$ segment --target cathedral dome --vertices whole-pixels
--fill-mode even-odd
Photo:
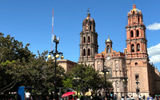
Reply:
[[[141,10],[137,9],[135,3],[133,6],[133,9],[131,10],[130,11],[128,14],[132,14],[141,13]]]
[[[112,41],[109,36],[107,40],[105,41],[107,42],[112,42]]]
[[[90,13],[89,12],[87,16],[83,21],[83,25],[88,24],[86,23],[94,24],[95,24],[95,23],[94,19],[90,17]]]

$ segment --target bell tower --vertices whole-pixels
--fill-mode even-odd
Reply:
[[[136,8],[136,5],[133,5],[133,9],[128,13],[128,25],[126,26],[127,34],[127,41],[126,39],[127,45],[127,57],[130,58],[146,58],[148,57],[147,50],[147,42],[145,32],[146,28],[144,24],[143,23],[143,16],[140,10]]]
[[[80,34],[80,53],[79,62],[80,64],[84,64],[92,66],[94,66],[94,60],[95,56],[98,52],[98,46],[97,39],[98,35],[95,30],[95,23],[94,19],[90,17],[90,15],[89,10],[87,16],[84,20],[82,26],[82,30]]]
[[[140,10],[136,8],[136,4],[135,6],[134,4],[132,9],[128,14],[128,25],[126,26],[127,38],[126,42],[127,46],[127,49],[125,53],[126,61],[127,72],[128,82],[128,88],[127,86],[128,92],[129,94],[127,95],[131,95],[136,98],[137,94],[141,93],[141,95],[143,95],[148,96],[151,91],[150,90],[151,87],[150,86],[149,81],[150,83],[149,74],[149,63],[147,49],[146,30],[145,32],[146,28],[145,25],[143,23],[143,16]]]
[[[112,49],[112,42],[109,36],[108,39],[105,41],[106,45],[106,53],[111,53]]]

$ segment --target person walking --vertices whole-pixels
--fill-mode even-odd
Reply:
[[[143,97],[143,100],[145,100],[145,94]]]
[[[27,91],[26,90],[25,95],[26,100],[31,100],[31,95],[29,91]]]
[[[153,100],[153,99],[150,95],[149,97],[148,95],[147,100]]]
[[[141,100],[141,95],[139,95],[139,100]]]

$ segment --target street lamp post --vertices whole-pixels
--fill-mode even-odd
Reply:
[[[140,82],[139,81],[139,75],[137,73],[135,77],[136,79],[136,83],[137,87],[136,88],[137,100],[139,100],[139,96],[140,90],[138,86]]]
[[[78,96],[78,85],[79,87],[78,82],[80,79],[79,77],[74,77],[73,79],[76,81],[77,85],[77,98]]]
[[[108,75],[109,72],[106,68],[104,64],[105,60],[104,62],[105,59],[103,59],[103,68],[102,72],[104,73],[104,80],[105,78],[103,89],[104,87],[105,99],[106,97],[106,72]]]
[[[65,58],[63,57],[63,53],[62,52],[58,52],[57,47],[59,43],[60,38],[56,38],[56,36],[55,34],[52,38],[52,39],[55,44],[55,51],[53,50],[50,52],[49,53],[48,57],[50,60],[52,54],[53,56],[53,58],[55,62],[54,63],[54,75],[55,73],[54,78],[54,96],[55,100],[58,100],[57,91],[57,87],[56,84],[57,86],[56,81],[56,70],[57,64],[56,66],[57,60],[61,54],[61,59]]]
[[[128,78],[126,77],[125,76],[123,80],[124,86],[124,97],[125,95],[124,99],[126,100],[127,96],[128,98],[127,92],[127,88]]]
[[[138,86],[139,82],[138,79],[136,82],[137,86],[136,90],[137,96],[137,100],[139,100],[139,94],[140,90]]]

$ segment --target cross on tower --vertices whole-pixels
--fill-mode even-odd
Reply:
[[[87,11],[88,15],[90,12],[90,8],[88,8]]]

